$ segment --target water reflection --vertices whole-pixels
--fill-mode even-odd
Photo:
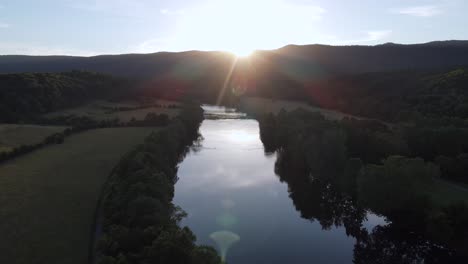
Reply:
[[[205,111],[205,118],[210,119],[239,119],[246,118],[247,114],[239,112],[236,109],[232,108],[228,108],[220,106],[216,106],[204,105],[203,108]]]
[[[283,152],[265,155],[263,145],[259,138],[259,128],[256,120],[240,119],[204,120],[200,131],[204,138],[198,151],[190,153],[180,166],[178,175],[180,179],[176,186],[175,203],[187,211],[188,217],[181,223],[189,226],[197,236],[199,244],[205,244],[217,247],[221,255],[231,264],[242,263],[362,263],[458,263],[451,251],[427,241],[424,237],[409,229],[403,229],[394,222],[371,213],[357,202],[357,194],[349,182],[335,183],[310,177],[290,164]],[[226,110],[215,108],[214,112]]]
[[[212,238],[212,234],[219,231],[228,231],[239,236],[240,240],[226,252],[226,259],[229,264],[243,263],[308,263],[312,260],[316,263],[351,263],[355,239],[346,235],[345,227],[335,226],[324,232],[320,223],[301,218],[289,196],[288,185],[280,181],[274,171],[276,154],[265,156],[263,145],[259,138],[259,126],[255,120],[243,119],[224,119],[212,120],[208,119],[203,122],[200,131],[204,138],[198,152],[193,152],[188,155],[180,166],[178,173],[179,179],[176,189],[174,202],[188,212],[188,216],[181,224],[189,226],[197,236],[198,244],[206,244],[219,248]]]
[[[289,195],[293,202],[296,209],[300,212],[302,217],[311,221],[318,221],[325,231],[337,227],[343,226],[348,236],[354,237],[356,241],[353,251],[353,263],[365,264],[386,263],[468,263],[464,252],[457,252],[445,246],[430,240],[424,232],[425,222],[415,214],[411,213],[416,208],[404,208],[388,216],[389,220],[370,213],[368,209],[361,206],[357,197],[356,186],[344,178],[330,177],[323,175],[316,175],[312,177],[302,170],[297,170],[296,161],[288,154],[280,149],[275,166],[275,171],[282,181],[286,182],[289,187]]]
[[[182,182],[176,187],[184,192],[207,192],[223,193],[229,190],[263,186],[267,188],[271,185],[277,184],[277,178],[273,177],[271,170],[274,167],[275,157],[265,158],[263,154],[263,146],[258,137],[259,130],[258,125],[255,120],[205,120],[202,125],[200,131],[204,138],[200,152],[186,158],[182,164],[178,174]],[[196,174],[196,180],[186,185],[183,181],[191,177]],[[184,170],[189,165],[191,175],[185,177]],[[264,168],[270,168],[268,172]],[[240,132],[233,132],[237,130]]]
[[[253,134],[249,133],[249,131],[243,130],[233,130],[226,133],[226,139],[231,142],[233,143],[250,144],[254,142],[258,139],[258,136]]]

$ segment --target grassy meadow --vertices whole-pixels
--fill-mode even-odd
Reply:
[[[45,263],[78,264],[87,263],[90,235],[96,206],[102,186],[108,176],[121,157],[139,143],[154,129],[150,128],[107,128],[88,131],[68,137],[64,144],[48,146],[0,165],[0,217],[1,221],[0,230],[0,263],[9,263],[13,260],[17,263]]]

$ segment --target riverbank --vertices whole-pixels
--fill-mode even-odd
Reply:
[[[96,247],[97,252],[96,259],[97,263],[144,263],[148,262],[159,263],[191,263],[195,264],[208,263],[222,263],[214,248],[195,245],[195,236],[187,227],[181,228],[178,224],[185,215],[184,211],[172,203],[174,192],[174,185],[177,180],[177,165],[186,152],[188,147],[198,138],[198,128],[203,118],[203,110],[198,106],[186,106],[178,117],[167,127],[163,128],[147,137],[144,143],[133,150],[124,157],[115,168],[104,188],[101,211],[102,221],[98,223],[101,227],[102,232]]]
[[[330,205],[334,207],[344,206],[354,216],[362,217],[349,220],[347,215],[338,216],[347,221],[355,221],[353,225],[347,227],[352,235],[358,239],[360,246],[375,247],[373,237],[381,234],[374,234],[375,230],[370,233],[362,230],[363,208],[386,217],[390,225],[380,228],[391,235],[406,233],[416,235],[414,248],[419,248],[426,244],[431,246],[426,249],[426,256],[420,255],[419,250],[411,251],[401,247],[403,254],[386,247],[375,253],[379,255],[390,254],[404,255],[415,262],[424,262],[437,254],[447,263],[457,263],[468,258],[465,248],[468,235],[466,224],[468,220],[468,194],[439,180],[441,173],[440,168],[435,163],[414,155],[415,151],[410,147],[412,142],[405,143],[398,135],[384,127],[374,125],[366,120],[343,120],[339,122],[327,120],[323,115],[303,110],[289,112],[282,112],[277,115],[270,114],[260,117],[260,134],[266,148],[272,151],[277,151],[279,156],[275,169],[285,180],[293,184],[298,180],[287,177],[292,173],[303,178],[303,184],[293,197],[309,196],[308,192],[315,192],[326,187],[327,191],[315,199],[325,199],[343,205]],[[397,245],[404,244],[405,240],[414,238],[402,236],[402,241],[394,241]],[[306,202],[301,210],[308,210],[309,206]],[[404,262],[403,259],[395,258],[395,263]],[[362,248],[361,254],[370,254]],[[381,240],[396,238],[390,237]],[[392,251],[384,253],[387,249]],[[311,194],[310,200],[314,199]]]

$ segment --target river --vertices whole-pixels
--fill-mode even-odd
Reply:
[[[290,197],[291,193],[287,183],[281,181],[274,171],[276,154],[265,154],[259,135],[259,126],[256,120],[243,118],[243,114],[235,113],[231,110],[220,107],[204,106],[205,112],[210,119],[205,119],[199,129],[203,138],[198,147],[190,152],[180,165],[178,172],[179,180],[176,185],[174,203],[184,209],[188,215],[181,224],[190,227],[197,237],[197,243],[215,247],[226,259],[229,264],[266,263],[352,263],[355,238],[346,234],[345,228],[339,225],[324,228],[317,220],[303,218]],[[369,213],[365,224],[369,229],[379,223],[384,223],[384,220]]]

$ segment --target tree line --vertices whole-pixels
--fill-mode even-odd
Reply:
[[[177,224],[186,215],[181,209],[173,204],[174,186],[177,180],[177,165],[186,152],[188,147],[199,137],[198,132],[199,125],[203,119],[203,110],[198,106],[191,106],[183,109],[179,117],[168,126],[152,134],[146,138],[144,144],[138,146],[121,160],[112,173],[105,187],[101,207],[102,220],[100,224],[102,228],[102,233],[97,244],[97,262],[103,264],[116,263],[190,263],[199,264],[222,263],[214,248],[195,245],[195,235],[186,227],[181,227]]]
[[[60,116],[52,118],[35,118],[34,124],[45,125],[51,125],[70,126],[62,132],[56,133],[46,137],[43,141],[36,144],[28,145],[21,145],[12,149],[11,151],[5,152],[6,151],[0,152],[0,163],[20,156],[27,153],[34,151],[48,145],[55,144],[62,144],[68,136],[89,130],[101,128],[128,127],[156,127],[168,125],[171,121],[168,115],[164,114],[148,113],[143,120],[137,120],[134,118],[127,122],[121,122],[118,118],[110,120],[103,120],[99,121],[86,116],[77,116],[73,115],[65,116]]]

